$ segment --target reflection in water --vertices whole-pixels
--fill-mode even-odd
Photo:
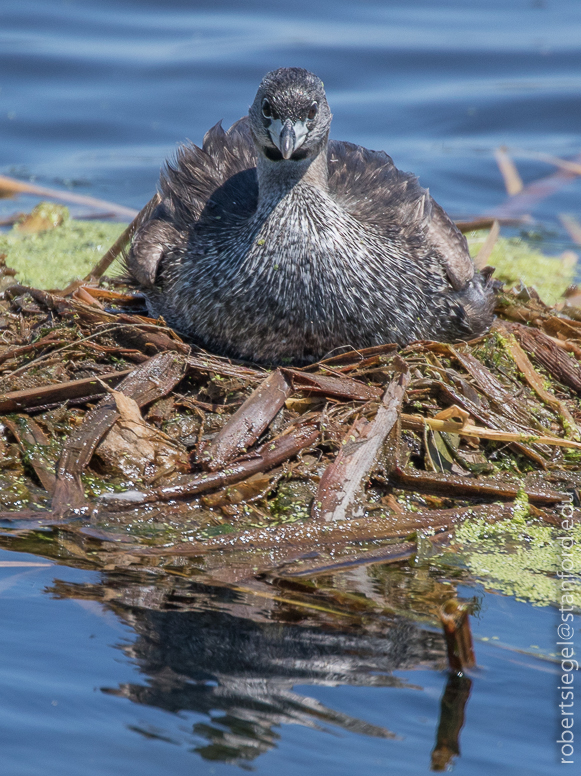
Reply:
[[[330,724],[354,733],[381,738],[396,738],[398,733],[328,708],[313,698],[294,692],[293,685],[344,685],[372,687],[412,687],[393,675],[392,671],[420,667],[441,668],[445,663],[445,651],[442,638],[403,618],[385,617],[366,624],[359,618],[338,624],[319,612],[301,612],[277,601],[266,601],[228,591],[189,584],[188,589],[158,589],[142,577],[131,582],[131,575],[111,576],[101,585],[76,585],[57,582],[52,592],[60,596],[109,600],[108,605],[138,634],[134,643],[120,646],[137,664],[148,680],[143,684],[125,684],[102,691],[171,712],[189,711],[206,714],[209,722],[194,724],[193,733],[200,743],[195,749],[203,758],[242,764],[275,747],[278,736],[274,728],[283,724],[297,724],[324,730]]]
[[[449,678],[441,700],[440,720],[437,733],[435,746],[432,753],[431,766],[432,771],[447,771],[454,758],[460,754],[459,737],[464,721],[465,708],[471,692],[472,682],[466,675],[451,674]]]

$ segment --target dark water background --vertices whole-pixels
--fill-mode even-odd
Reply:
[[[334,115],[332,136],[390,152],[399,168],[416,171],[423,185],[455,216],[479,215],[502,202],[506,194],[492,154],[497,145],[570,157],[581,151],[581,5],[578,0],[361,0],[318,2],[91,0],[4,0],[0,5],[0,171],[47,185],[59,185],[138,208],[152,196],[161,163],[184,137],[199,142],[207,128],[222,118],[226,126],[244,114],[265,71],[284,65],[306,66],[323,78]],[[426,658],[425,667],[409,670],[391,655],[369,668],[358,646],[339,633],[314,648],[315,636],[290,625],[271,628],[266,607],[262,626],[219,613],[219,601],[210,612],[163,615],[70,598],[75,587],[99,583],[100,574],[61,566],[0,569],[2,775],[13,776],[230,774],[242,765],[262,775],[427,774],[446,676],[431,664],[426,632],[410,631],[409,640]],[[561,771],[556,759],[557,666],[533,655],[554,653],[556,613],[474,588],[464,592],[480,597],[483,611],[475,624],[479,669],[475,675],[455,771],[460,774],[555,774]],[[561,211],[581,215],[578,180],[540,204],[534,212],[554,253],[571,246],[556,217]],[[526,183],[552,171],[547,165],[523,159],[518,166]],[[239,663],[243,644],[256,656],[254,673]],[[39,560],[36,556],[1,551],[0,561]],[[318,704],[333,712],[325,718],[304,711]],[[46,592],[57,585],[69,590],[69,598]],[[1,213],[21,206],[2,200]],[[526,654],[501,649],[503,644],[523,649]],[[397,738],[381,737],[379,730],[390,729]]]

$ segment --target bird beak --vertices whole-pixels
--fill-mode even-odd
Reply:
[[[280,120],[272,121],[269,130],[272,141],[281,152],[283,159],[288,160],[296,150],[302,146],[306,138],[308,130],[304,121],[298,121],[293,124],[290,119],[286,119],[283,124]]]
[[[291,157],[295,147],[296,137],[294,129],[290,119],[286,119],[279,136],[279,149],[284,159],[287,160]]]

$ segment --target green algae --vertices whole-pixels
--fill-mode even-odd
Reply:
[[[522,282],[526,286],[533,286],[546,304],[555,304],[569,286],[573,284],[575,276],[575,266],[570,262],[557,257],[551,257],[532,247],[522,238],[505,238],[499,237],[487,263],[495,268],[494,278],[501,281],[509,288]],[[473,257],[478,253],[487,236],[487,232],[475,231],[467,235],[470,251]]]
[[[462,562],[471,574],[490,588],[537,606],[556,605],[560,603],[563,592],[561,581],[556,575],[563,569],[564,551],[576,572],[576,580],[566,589],[574,607],[581,611],[581,524],[577,524],[572,530],[563,531],[534,519],[528,519],[528,501],[517,496],[513,518],[492,524],[483,519],[467,521],[456,529],[455,541],[457,545],[455,563]],[[445,553],[434,561],[439,565],[447,565],[450,554]],[[564,550],[562,539],[565,535],[572,546]]]
[[[290,480],[279,484],[275,496],[268,504],[270,512],[276,524],[300,521],[308,518],[310,514],[310,507],[315,491],[309,482],[303,482],[299,480]]]
[[[0,510],[16,510],[26,508],[31,499],[31,495],[26,478],[22,476],[12,477],[7,477],[2,475],[0,478]]]
[[[0,232],[0,254],[6,254],[6,264],[17,272],[16,281],[39,288],[63,288],[73,280],[84,277],[92,268],[126,228],[126,224],[96,221],[83,221],[71,219],[67,208],[58,205],[62,220],[62,224],[54,226],[57,221],[55,212],[47,213],[47,219],[52,220],[52,227],[35,233],[22,232],[17,223],[10,231]]]

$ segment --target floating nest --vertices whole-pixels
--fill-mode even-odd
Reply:
[[[124,248],[154,198],[86,277],[60,290],[44,290],[14,283],[14,270],[1,269],[0,421],[3,425],[0,479],[1,543],[13,549],[31,549],[31,537],[42,535],[43,553],[100,569],[145,569],[158,575],[179,574],[220,585],[307,584],[309,596],[323,578],[363,565],[408,563],[411,559],[448,557],[466,545],[491,542],[513,561],[524,544],[535,551],[503,581],[496,571],[496,587],[519,596],[519,581],[524,582],[526,599],[548,604],[556,599],[556,583],[534,596],[538,580],[554,577],[558,558],[542,555],[561,521],[564,504],[578,504],[581,479],[581,311],[574,293],[552,308],[524,284],[498,295],[497,319],[490,333],[469,343],[417,342],[404,349],[391,345],[341,353],[309,367],[268,369],[220,358],[189,346],[161,320],[148,319],[142,298],[103,274]],[[75,227],[64,210],[43,204],[18,221],[10,239],[23,262],[31,239],[41,251],[36,235]],[[480,259],[517,250],[512,242],[499,242],[496,223],[480,250]],[[449,587],[418,607],[431,619],[454,592]],[[481,557],[471,556],[479,578],[486,577]],[[560,263],[563,288],[572,265]],[[469,563],[464,555],[464,575],[469,576]]]
[[[0,310],[2,332],[0,413],[4,427],[2,477],[2,520],[75,525],[75,535],[101,541],[135,556],[137,562],[163,563],[176,557],[200,558],[200,568],[221,580],[237,581],[265,573],[303,577],[357,564],[408,558],[417,552],[417,532],[429,533],[436,544],[466,519],[478,516],[492,522],[511,516],[516,499],[526,500],[528,514],[557,525],[560,506],[577,497],[581,473],[580,396],[581,321],[546,306],[530,288],[498,296],[497,321],[488,335],[468,343],[417,342],[400,351],[393,344],[344,353],[305,368],[269,370],[216,357],[187,345],[161,320],[147,319],[141,298],[102,284],[78,284],[67,292],[49,292],[15,284],[6,288]]]

